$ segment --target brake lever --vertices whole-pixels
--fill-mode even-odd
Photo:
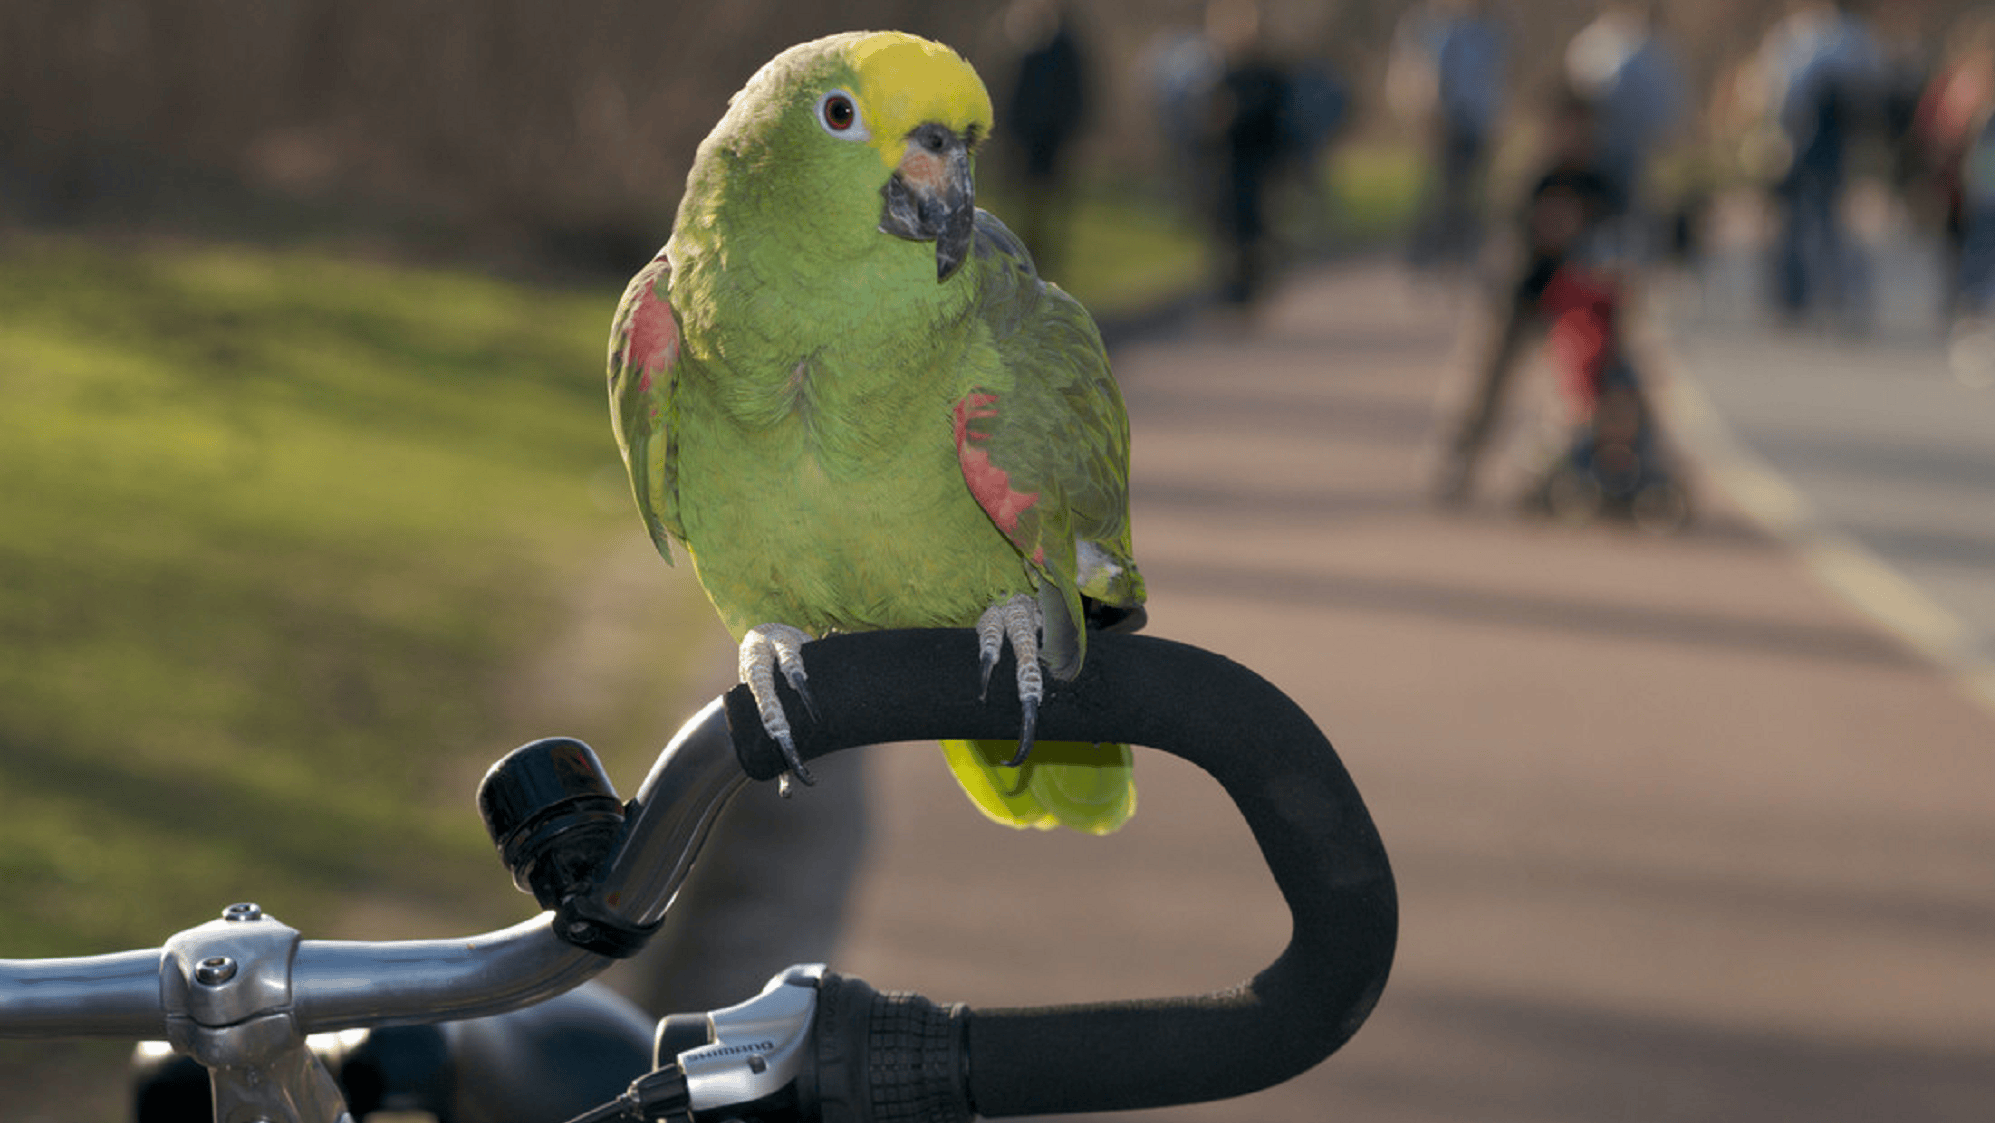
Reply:
[[[819,984],[826,970],[823,964],[793,966],[770,979],[761,992],[747,1001],[707,1013],[708,1042],[678,1051],[675,1056],[654,1056],[656,1062],[674,1062],[684,1072],[693,1111],[701,1113],[722,1107],[737,1108],[768,1103],[814,1091],[798,1087],[799,1080],[814,1082],[812,1044],[819,1003]],[[678,1043],[668,1041],[661,1025],[660,1051]]]

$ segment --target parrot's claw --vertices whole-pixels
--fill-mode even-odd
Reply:
[[[1034,744],[1039,698],[1022,694],[1021,701],[1022,709],[1021,730],[1017,752],[1004,766],[1010,768],[1019,768],[1025,763]]]
[[[783,666],[786,679],[793,690],[804,704],[806,710],[815,721],[820,715],[808,686],[807,677],[799,661],[795,666]]]
[[[1013,651],[1017,668],[1017,688],[1022,710],[1018,750],[1006,766],[1016,768],[1024,764],[1034,744],[1037,713],[1044,694],[1043,675],[1038,655],[1041,611],[1036,597],[1030,594],[1019,594],[986,609],[978,621],[981,678],[985,692],[1003,644],[1008,641]]]
[[[989,636],[984,635],[984,625],[980,621],[980,652],[979,663],[980,685],[979,702],[983,701],[987,696],[990,678],[998,660],[998,654],[1001,641],[1001,630],[993,630],[993,634]]]
[[[809,634],[790,625],[771,623],[750,628],[739,645],[739,679],[749,687],[765,730],[780,748],[789,769],[780,779],[779,790],[786,797],[791,794],[791,777],[807,786],[814,784],[814,778],[799,756],[789,721],[776,690],[774,674],[779,668],[814,718],[817,712],[806,685],[807,678],[801,655],[802,646],[813,638]]]

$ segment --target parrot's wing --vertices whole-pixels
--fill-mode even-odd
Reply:
[[[1131,557],[1128,505],[1129,430],[1126,408],[1112,377],[1098,329],[1084,308],[1065,292],[1040,280],[1023,245],[996,218],[977,212],[975,254],[980,291],[977,312],[995,348],[1002,373],[990,386],[974,386],[954,407],[959,463],[973,496],[1039,575],[1045,639],[1041,654],[1056,677],[1077,674],[1085,645],[1085,624],[1109,622],[1141,608],[1144,586]]]
[[[662,252],[630,281],[614,317],[608,350],[608,379],[614,432],[630,476],[634,496],[659,553],[671,563],[670,538],[684,538],[678,514],[676,468],[675,369],[679,361],[681,337],[678,320],[669,303],[671,264]]]

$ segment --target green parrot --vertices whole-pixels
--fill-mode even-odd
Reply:
[[[631,282],[613,319],[608,368],[613,425],[649,535],[669,563],[677,543],[740,650],[740,672],[797,779],[809,784],[774,684],[780,671],[809,704],[800,646],[825,634],[896,627],[977,627],[985,682],[1009,642],[1024,714],[1020,743],[944,742],[945,757],[968,795],[991,818],[1010,825],[1109,833],[1130,817],[1135,797],[1128,745],[1033,742],[1045,671],[1062,680],[1079,673],[1089,628],[1141,626],[1145,587],[1132,559],[1128,509],[1128,420],[1095,324],[1074,298],[1040,279],[1019,240],[974,202],[972,150],[992,129],[992,101],[973,68],[951,49],[904,33],[837,34],[785,50],[754,75],[698,150],[668,244]]]

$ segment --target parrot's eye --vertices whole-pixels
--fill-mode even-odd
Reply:
[[[842,139],[869,140],[869,133],[861,121],[858,108],[852,96],[844,90],[832,90],[819,98],[816,109],[819,124],[829,133]]]

